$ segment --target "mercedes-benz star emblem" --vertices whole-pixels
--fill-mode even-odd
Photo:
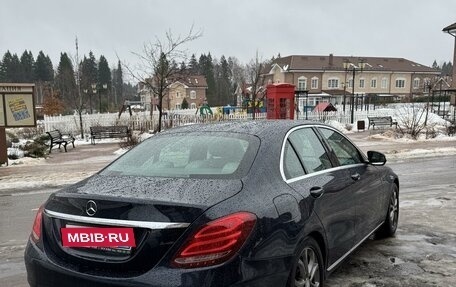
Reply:
[[[86,205],[86,211],[87,215],[91,216],[95,215],[95,214],[97,211],[97,207],[96,203],[92,200],[89,200]]]

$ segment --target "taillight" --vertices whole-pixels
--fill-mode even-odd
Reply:
[[[34,221],[31,235],[31,239],[36,243],[40,240],[41,236],[42,226],[42,220],[43,206],[41,206],[38,210]]]
[[[239,212],[217,219],[206,224],[196,231],[183,245],[172,260],[172,265],[176,267],[187,268],[204,267],[219,264],[225,262],[238,252],[250,234],[256,222],[256,215],[246,212]]]

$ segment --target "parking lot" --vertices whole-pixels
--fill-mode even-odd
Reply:
[[[401,207],[398,231],[395,238],[383,240],[368,240],[333,273],[327,282],[327,286],[367,286],[456,286],[456,224],[454,220],[456,216],[456,155],[409,158],[394,157],[388,164],[399,174],[401,187],[400,203]],[[0,189],[0,278],[3,286],[27,286],[25,270],[22,257],[26,242],[36,210],[49,194],[57,189],[59,185],[86,177],[97,171],[116,156],[113,152],[120,148],[115,144],[98,144],[94,146],[80,146],[65,153],[56,152],[45,163],[4,168],[0,169],[1,176]],[[448,143],[435,142],[422,144],[412,143],[401,144],[386,142],[364,140],[365,134],[360,133],[351,136],[363,150],[376,149],[395,156],[408,149],[421,148],[429,150],[448,146]],[[11,187],[13,182],[16,188],[8,188],[8,182]]]

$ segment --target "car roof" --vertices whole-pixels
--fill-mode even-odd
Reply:
[[[250,121],[233,121],[218,123],[197,124],[184,126],[171,129],[164,132],[162,134],[184,133],[195,132],[231,132],[248,134],[257,136],[264,139],[271,137],[283,136],[292,128],[298,126],[307,125],[311,126],[316,124],[321,125],[325,125],[316,122],[299,120],[252,120]]]

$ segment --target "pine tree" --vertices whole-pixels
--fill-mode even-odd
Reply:
[[[198,61],[197,62],[195,54],[192,54],[190,61],[188,65],[188,69],[190,74],[193,75],[199,75],[201,74]]]
[[[224,105],[226,105],[232,102],[231,84],[230,83],[231,73],[228,62],[227,61],[223,54],[220,60],[220,69],[219,90],[219,97],[220,101],[219,104]]]
[[[43,51],[40,51],[36,59],[34,66],[34,80],[38,82],[40,81],[44,82],[53,81],[54,77],[54,72],[52,63],[49,57],[44,55]]]
[[[112,81],[113,85],[114,101],[115,107],[118,107],[119,103],[122,103],[124,99],[123,94],[123,77],[122,66],[120,60],[118,62],[117,69],[114,69],[112,73]]]
[[[0,67],[0,78],[2,82],[12,82],[11,78],[10,80],[9,70],[11,66],[12,60],[12,55],[8,50],[4,55],[2,61],[2,63]]]
[[[13,54],[11,64],[10,62],[10,66],[8,69],[9,77],[11,80],[11,82],[18,83],[23,82],[23,78],[22,67],[18,56],[16,55],[18,54]]]
[[[92,52],[90,50],[88,59],[85,55],[79,66],[80,76],[80,88],[83,93],[84,100],[83,101],[85,106],[89,108],[91,113],[93,112],[93,109],[99,110],[100,104],[99,106],[98,88],[99,90],[98,79],[98,72],[96,60]]]
[[[109,67],[109,65],[106,59],[103,55],[101,55],[99,60],[98,67],[98,78],[99,94],[101,97],[101,104],[103,108],[103,111],[107,110],[109,111],[113,102],[111,98],[110,100],[112,82],[111,77],[111,71]]]
[[[45,60],[45,65],[47,73],[47,81],[53,81],[54,79],[54,71],[52,62],[49,56],[50,55],[46,55]]]
[[[185,97],[182,101],[181,108],[184,109],[188,109],[189,105]]]
[[[29,52],[25,50],[22,55],[20,59],[21,64],[22,76],[22,81],[28,83],[32,83],[34,80],[34,73],[33,69],[34,65],[34,59],[31,51]]]
[[[92,51],[89,52],[89,56],[88,59],[85,55],[80,65],[80,73],[81,89],[86,89],[91,90],[92,88],[92,84],[97,84],[98,80],[98,72],[96,60],[92,52]]]
[[[432,68],[436,70],[440,70],[440,68],[436,61],[435,59],[432,65]]]
[[[70,59],[66,53],[61,53],[60,60],[58,67],[55,81],[55,85],[59,92],[61,98],[65,104],[67,111],[77,110],[81,108],[81,102],[79,98],[76,84],[74,68],[72,63]]]
[[[441,75],[443,76],[452,75],[452,71],[453,67],[451,62],[444,62],[442,66]]]
[[[16,54],[11,54],[8,50],[4,55],[3,57],[2,64],[0,68],[0,76],[3,80],[5,82],[23,82],[22,66],[21,65],[19,58]]]
[[[218,104],[217,100],[216,91],[216,84],[214,74],[214,69],[211,55],[209,52],[208,55],[202,54],[201,55],[199,59],[199,65],[201,73],[206,77],[206,79],[208,87],[206,93],[207,101],[210,106],[214,106]]]

